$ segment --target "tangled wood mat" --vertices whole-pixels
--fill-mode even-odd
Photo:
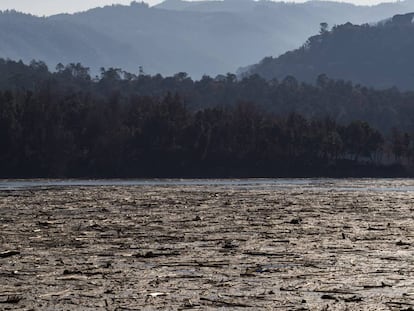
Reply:
[[[0,191],[0,310],[292,310],[414,310],[414,192],[394,191],[344,190],[326,187],[314,188],[289,187],[285,189],[260,187],[235,187],[223,185],[159,185],[155,186],[106,186],[46,187]]]

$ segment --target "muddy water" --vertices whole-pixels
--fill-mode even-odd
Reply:
[[[414,180],[307,180],[132,181],[30,181],[0,181],[0,310],[184,310],[235,309],[326,310],[413,310],[414,304]]]

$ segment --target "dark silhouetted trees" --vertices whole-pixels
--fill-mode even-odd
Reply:
[[[18,62],[0,61],[0,177],[193,177],[292,176],[339,176],[396,175],[401,173],[402,166],[412,166],[413,139],[408,129],[412,126],[412,93],[402,93],[397,90],[377,91],[341,81],[334,81],[325,76],[320,77],[316,86],[299,83],[294,77],[288,77],[282,81],[266,81],[255,75],[239,81],[233,74],[214,78],[205,77],[199,81],[193,81],[183,72],[170,77],[128,74],[117,68],[103,69],[100,78],[91,78],[87,69],[80,64],[59,65],[53,74],[40,61],[27,65]],[[371,125],[370,119],[376,124],[387,124],[379,129]],[[395,163],[399,165],[397,170],[388,165]]]

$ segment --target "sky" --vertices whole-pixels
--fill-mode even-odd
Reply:
[[[113,4],[129,4],[132,0],[0,0],[0,10],[14,9],[18,11],[29,13],[40,16],[61,13],[71,13],[79,11],[83,11],[95,7]],[[393,0],[347,0],[344,2],[351,2],[356,4],[373,5],[382,2],[390,2]],[[162,0],[144,0],[147,4],[154,5],[163,1]],[[284,0],[288,2],[293,0]],[[304,0],[296,0],[302,2]]]

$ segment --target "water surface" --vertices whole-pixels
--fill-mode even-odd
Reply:
[[[13,190],[37,188],[62,187],[121,187],[164,186],[216,186],[234,188],[254,188],[273,189],[278,190],[287,188],[300,190],[317,190],[324,189],[328,191],[381,191],[414,192],[414,179],[355,179],[351,178],[343,179],[316,178],[304,179],[291,179],[280,178],[276,179],[89,179],[44,179],[22,180],[0,180],[0,190]]]

